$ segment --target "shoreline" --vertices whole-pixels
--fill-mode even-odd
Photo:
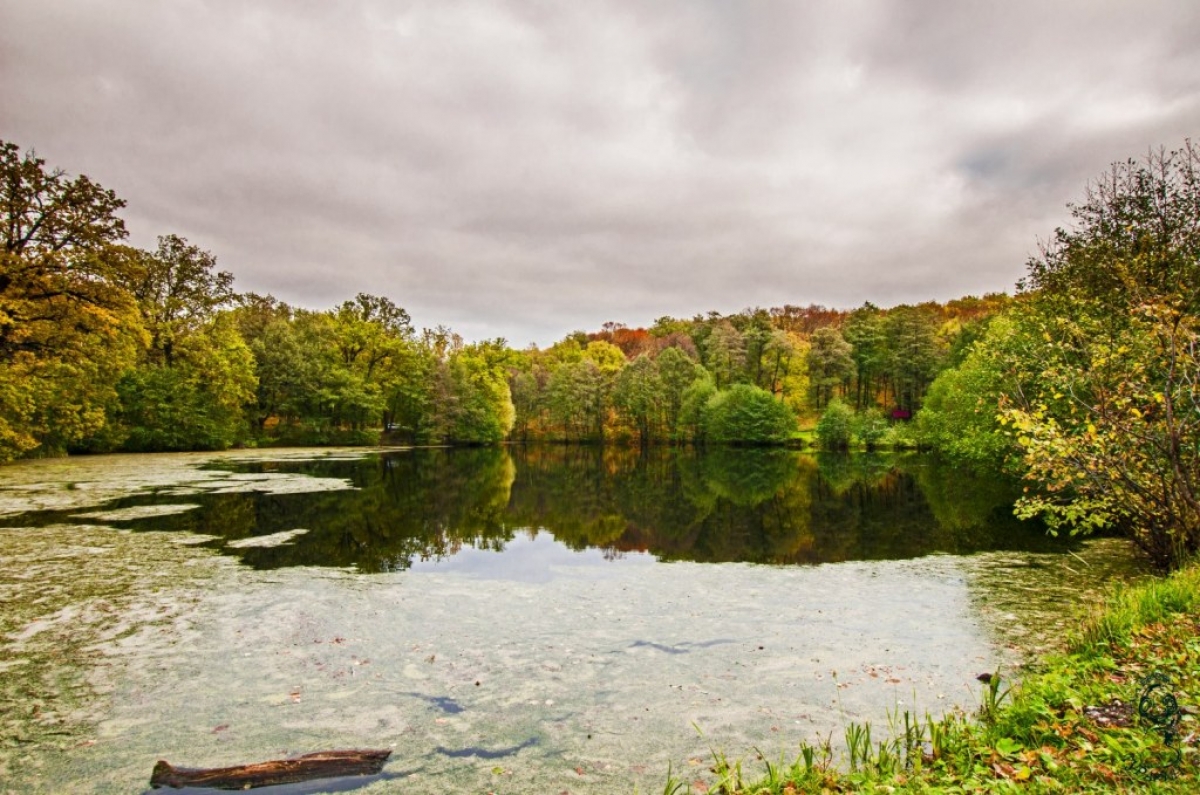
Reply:
[[[846,749],[839,754],[827,744],[805,746],[792,764],[764,759],[766,777],[748,780],[737,763],[714,751],[717,782],[704,790],[712,795],[793,795],[830,792],[887,793],[948,792],[1126,792],[1193,793],[1200,787],[1197,746],[1200,727],[1200,564],[1193,564],[1168,576],[1132,585],[1118,585],[1069,640],[1066,651],[1034,662],[1021,682],[1012,686],[996,677],[982,684],[981,707],[971,715],[960,711],[938,719],[901,713],[872,737],[870,724],[850,724],[845,729]],[[664,793],[678,795],[702,791],[669,775]]]

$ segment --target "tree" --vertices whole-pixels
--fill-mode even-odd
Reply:
[[[852,437],[854,414],[852,409],[840,400],[835,399],[829,403],[817,424],[815,430],[818,442],[822,448],[829,450],[844,450],[849,447]]]
[[[800,416],[808,412],[811,407],[812,391],[808,367],[808,356],[811,346],[808,340],[792,332],[782,332],[787,335],[791,353],[784,361],[784,368],[780,373],[775,385],[775,391],[781,401],[790,407],[794,413]]]
[[[549,376],[546,370],[538,363],[534,363],[527,369],[516,369],[510,375],[509,386],[515,414],[514,439],[527,440],[536,431],[541,429],[547,409],[546,402],[546,387]]]
[[[758,371],[757,385],[782,399],[785,397],[788,385],[788,376],[797,357],[798,346],[791,335],[781,329],[774,329],[769,332],[762,346],[762,354]]]
[[[742,334],[727,320],[720,320],[711,326],[711,330],[703,346],[706,355],[704,362],[707,370],[711,373],[716,387],[720,389],[738,381],[743,376],[746,360],[746,342]]]
[[[488,355],[498,352],[487,342],[468,347],[452,355],[448,363],[448,391],[439,402],[437,410],[445,416],[439,423],[444,430],[444,441],[474,444],[488,444],[502,441],[513,428],[515,415],[503,360],[490,359]]]
[[[236,297],[232,288],[233,275],[226,271],[216,271],[216,257],[176,235],[160,236],[155,254],[129,249],[123,252],[128,264],[119,277],[123,286],[133,295],[142,314],[144,326],[150,334],[150,352],[152,361],[162,360],[168,367],[173,363],[175,348],[181,339],[194,332],[211,319],[217,311],[231,304]]]
[[[394,340],[410,338],[413,331],[408,313],[387,298],[359,292],[354,300],[344,302],[332,312],[338,326],[338,347],[347,366],[356,366],[362,369],[366,380],[372,380],[375,368],[391,354],[391,344]]]
[[[680,441],[704,442],[708,426],[708,409],[711,401],[718,393],[711,375],[706,372],[703,376],[692,382],[683,392],[676,437]]]
[[[655,360],[663,389],[662,407],[667,439],[677,439],[685,393],[692,384],[701,379],[710,378],[706,370],[680,347],[670,347],[663,350]]]
[[[853,434],[868,451],[873,451],[886,434],[889,428],[888,423],[881,410],[875,406],[870,406],[856,413],[852,426]]]
[[[1004,395],[1003,421],[1015,429],[1029,480],[1036,487],[1017,504],[1022,515],[1044,515],[1053,527],[1081,533],[1104,524],[1121,528],[1160,566],[1175,566],[1200,550],[1200,153],[1189,142],[1182,151],[1153,153],[1142,161],[1117,164],[1088,190],[1083,204],[1072,208],[1075,227],[1055,232],[1054,243],[1032,262],[1026,283],[1030,345],[1024,352],[1037,376],[1025,389]]]
[[[843,328],[844,339],[852,345],[852,356],[855,366],[855,409],[860,410],[867,405],[874,405],[876,401],[877,381],[886,369],[887,355],[884,330],[884,314],[868,301],[861,307],[851,312]]]
[[[891,309],[883,323],[886,353],[886,373],[890,377],[896,404],[902,409],[913,412],[919,408],[926,390],[941,367],[945,357],[942,347],[936,335],[936,318],[922,307],[902,306]]]
[[[588,343],[582,354],[584,360],[593,362],[606,377],[613,377],[626,365],[626,359],[624,353],[616,345],[603,341],[593,341]]]
[[[811,388],[814,392],[816,407],[819,408],[829,403],[833,396],[834,389],[844,385],[854,372],[853,349],[836,328],[826,326],[817,330],[811,335],[807,362]]]
[[[333,348],[333,331],[330,323],[321,322],[314,313],[299,311],[278,315],[247,335],[247,343],[254,356],[257,379],[255,424],[261,434],[270,419],[285,427],[322,424],[323,413],[315,397],[323,391],[331,372],[340,365]]]
[[[773,393],[774,380],[770,377],[773,369],[778,367],[780,353],[779,344],[786,341],[786,334],[775,335],[770,313],[766,309],[757,308],[753,310],[748,309],[731,318],[731,322],[741,334],[745,351],[744,379]],[[770,350],[771,345],[777,346],[774,351]]]
[[[1114,319],[1128,316],[1146,296],[1168,297],[1195,312],[1200,310],[1200,148],[1188,140],[1181,150],[1152,152],[1141,161],[1130,160],[1117,164],[1087,187],[1082,204],[1069,205],[1075,226],[1056,230],[1050,245],[1028,263],[1029,274],[1020,286],[1026,293],[1040,292],[1046,299],[1093,300],[1108,308],[1126,310],[1114,313]]]
[[[750,384],[736,384],[726,390],[716,392],[709,400],[705,409],[704,422],[706,439],[713,442],[731,444],[781,444],[789,440],[796,427],[795,417],[787,406],[777,400],[768,392]]]
[[[1012,457],[1019,452],[1011,436],[999,422],[1002,396],[1019,394],[1028,389],[1034,376],[1021,352],[1036,341],[1029,338],[1028,328],[1014,316],[999,316],[989,325],[986,333],[966,354],[961,363],[940,373],[929,388],[916,422],[921,439],[941,454],[982,472],[1013,468]]]
[[[643,353],[622,369],[615,379],[612,397],[613,405],[636,429],[640,443],[645,446],[658,434],[662,423],[666,398],[666,390],[656,362]]]
[[[51,170],[31,152],[23,157],[15,145],[0,140],[0,229],[5,243],[0,255],[0,461],[26,454],[57,454],[104,428],[116,399],[115,384],[121,372],[133,363],[144,340],[132,299],[117,278],[124,263],[115,246],[126,235],[123,223],[115,214],[125,203],[83,175],[70,180],[61,170]]]
[[[118,253],[124,263],[117,280],[134,298],[150,344],[136,368],[123,374],[118,389],[120,396],[120,423],[126,449],[138,450],[222,449],[244,439],[257,402],[256,359],[240,333],[238,316],[221,311],[235,301],[232,273],[216,270],[216,257],[176,235],[160,236],[155,253],[122,247]],[[115,440],[112,436],[94,441],[101,447]]]
[[[16,144],[0,140],[0,210],[3,214],[4,251],[10,255],[22,256],[71,251],[96,251],[123,240],[127,234],[123,221],[115,213],[126,205],[113,191],[104,189],[82,174],[70,180],[62,169],[47,170],[45,162],[31,150],[22,156]],[[7,286],[0,275],[0,293]]]
[[[551,419],[560,425],[566,438],[577,440],[598,440],[604,437],[604,424],[609,398],[608,380],[594,361],[585,359],[577,362],[560,365],[550,377],[548,387],[548,403]]]
[[[244,439],[248,430],[246,407],[254,403],[257,380],[254,369],[254,357],[227,314],[216,318],[179,342],[172,364],[150,364],[127,371],[117,387],[121,399],[119,416],[125,432],[124,448],[135,451],[177,451],[203,449],[224,449]]]

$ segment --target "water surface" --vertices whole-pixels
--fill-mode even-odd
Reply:
[[[32,463],[4,468],[0,497],[0,792],[130,792],[144,786],[155,758],[187,766],[227,765],[334,747],[395,747],[384,778],[362,789],[367,792],[648,792],[662,785],[668,765],[697,781],[710,780],[708,747],[792,758],[799,740],[839,733],[849,719],[883,720],[887,709],[939,710],[976,703],[976,673],[1018,664],[1023,653],[1052,644],[1076,613],[1080,596],[1130,564],[1115,541],[1069,547],[1011,519],[1006,488],[994,481],[970,481],[923,458],[808,456],[784,451],[726,451],[719,455],[550,447],[369,453],[313,451],[211,456],[129,456]]]

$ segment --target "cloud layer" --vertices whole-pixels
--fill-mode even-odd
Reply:
[[[1069,218],[1065,208],[1106,165],[1200,133],[1200,6],[1192,2],[767,2],[383,2],[183,0],[176,2],[11,0],[0,9],[0,134],[72,173],[85,173],[124,196],[135,243],[151,247],[158,234],[177,233],[214,253],[240,286],[320,309],[364,291],[390,296],[424,325],[448,324],[471,339],[504,335],[514,344],[547,343],[576,328],[595,328],[608,319],[643,325],[658,316],[790,303],[889,304],[1011,289],[1036,243]]]

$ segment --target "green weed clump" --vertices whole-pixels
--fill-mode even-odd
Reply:
[[[1065,653],[1042,661],[1038,671],[1012,687],[997,674],[984,683],[979,709],[973,714],[954,712],[937,718],[905,711],[890,714],[885,732],[874,734],[870,724],[848,724],[842,749],[835,751],[831,739],[803,745],[792,764],[768,762],[759,752],[753,762],[767,773],[746,776],[741,763],[714,752],[715,782],[706,789],[710,795],[798,795],[808,793],[1200,793],[1200,739],[1200,567],[1192,566],[1162,579],[1114,589],[1103,608],[1087,619]],[[671,778],[665,791],[677,795],[693,792],[686,784]]]

